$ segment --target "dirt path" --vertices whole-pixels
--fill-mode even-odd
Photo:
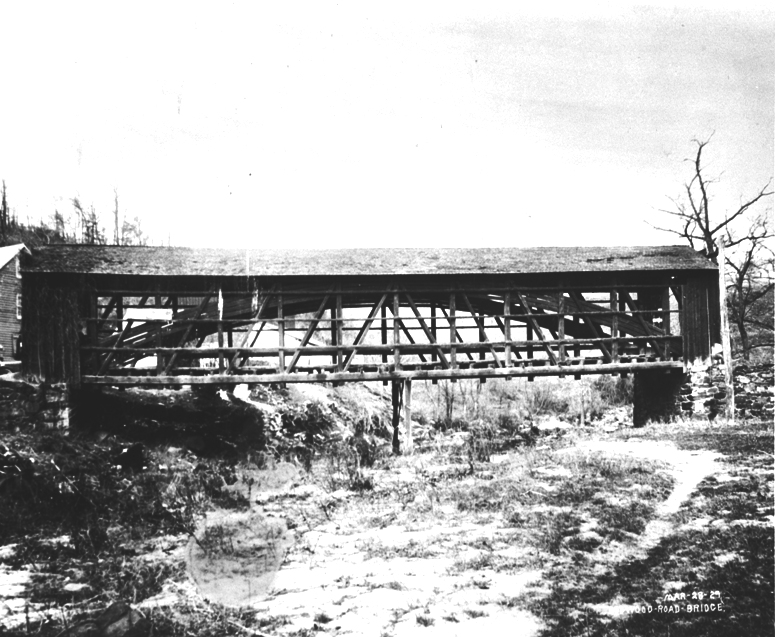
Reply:
[[[289,488],[251,514],[266,520],[278,519],[292,511],[326,510],[326,521],[309,528],[300,527],[280,540],[289,549],[280,571],[255,573],[255,565],[230,556],[221,560],[190,550],[190,568],[203,593],[215,601],[248,604],[262,613],[283,619],[276,632],[291,632],[303,629],[333,631],[340,635],[465,635],[485,631],[490,635],[537,635],[543,624],[539,618],[517,607],[516,599],[524,593],[541,594],[543,570],[534,549],[515,541],[514,530],[505,525],[502,516],[490,513],[462,514],[456,505],[434,501],[434,488],[414,489],[419,458],[404,460],[405,466],[378,477],[386,483],[376,485],[392,498],[363,498],[343,490],[332,495],[310,485]],[[604,440],[591,440],[566,449],[575,454],[602,452],[608,456],[627,456],[667,463],[676,484],[637,541],[618,543],[599,556],[607,565],[642,556],[676,528],[672,517],[705,477],[719,471],[718,454],[706,451],[684,451],[667,442]],[[240,532],[242,522],[232,524],[226,534],[245,547],[256,544],[255,530]],[[614,601],[598,605],[601,612],[620,614],[633,610]],[[404,500],[394,498],[405,487],[408,495]],[[524,565],[520,568],[500,568],[505,564]]]
[[[668,463],[675,483],[671,493],[658,507],[654,518],[648,523],[637,544],[630,546],[626,557],[642,556],[677,528],[673,516],[696,489],[702,480],[723,470],[719,460],[723,458],[722,454],[706,450],[694,451],[680,449],[672,442],[623,440],[596,440],[583,443],[574,449],[581,451],[585,450],[602,452],[611,455],[628,455],[649,460]]]

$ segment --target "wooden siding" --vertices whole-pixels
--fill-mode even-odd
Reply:
[[[720,312],[717,277],[708,276],[704,273],[697,273],[687,278],[686,282],[682,287],[682,298],[681,329],[684,340],[684,348],[683,355],[685,363],[704,362],[709,361],[715,336],[713,331],[717,329],[719,322],[718,316]]]
[[[25,293],[23,299],[24,319],[22,323],[22,372],[50,383],[65,381],[76,387],[80,382],[80,353],[79,349],[82,330],[86,329],[79,323],[79,316],[86,308],[79,307],[79,292],[77,279],[72,287],[57,285],[56,281],[41,280],[37,275],[24,274]]]
[[[13,360],[13,338],[21,333],[22,321],[17,318],[17,295],[21,293],[21,279],[16,276],[16,264],[18,257],[15,257],[0,270],[0,344],[3,348],[2,353],[4,361]]]

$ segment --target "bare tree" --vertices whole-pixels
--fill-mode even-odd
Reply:
[[[736,328],[740,341],[740,347],[746,360],[750,358],[751,351],[758,348],[772,348],[775,344],[773,318],[773,297],[775,265],[775,254],[766,240],[772,236],[769,214],[763,213],[754,218],[744,233],[746,241],[735,243],[737,239],[728,228],[724,245],[741,245],[736,259],[725,258],[731,281],[728,286],[729,309],[730,319]]]
[[[677,235],[688,241],[692,248],[698,249],[718,264],[719,242],[723,240],[725,248],[725,264],[732,275],[727,284],[730,317],[738,333],[740,350],[747,361],[753,348],[772,344],[773,322],[772,303],[766,303],[766,299],[772,296],[773,284],[773,254],[769,241],[773,236],[770,208],[752,215],[754,207],[772,194],[772,179],[752,197],[744,201],[730,214],[725,212],[720,215],[711,214],[711,188],[719,179],[707,177],[703,164],[703,150],[710,143],[712,136],[705,141],[693,140],[697,147],[695,157],[687,160],[692,164],[692,177],[684,186],[683,198],[670,198],[674,208],[660,210],[676,219],[678,228],[653,227]],[[769,332],[769,337],[759,338],[754,343],[749,336],[749,327],[758,332]]]
[[[119,236],[120,232],[119,217],[119,208],[117,188],[114,188],[114,209],[113,213],[114,219],[114,232],[113,241],[114,245],[119,245]]]
[[[6,188],[5,179],[2,182],[2,199],[0,203],[0,241],[3,245],[6,243],[9,226],[9,218],[6,194]]]

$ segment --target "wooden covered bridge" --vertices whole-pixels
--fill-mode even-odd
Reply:
[[[709,357],[719,331],[717,266],[687,247],[435,249],[257,250],[55,245],[36,248],[23,264],[23,372],[48,383],[66,383],[73,387],[107,385],[175,386],[198,384],[382,381],[568,376],[636,373],[652,370],[682,371],[688,362]]]

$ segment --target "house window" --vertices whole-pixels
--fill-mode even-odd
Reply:
[[[20,262],[20,260],[18,256],[17,256],[15,260],[15,267],[16,277],[20,279],[21,279]]]
[[[22,318],[22,295],[21,293],[17,293],[16,298],[16,311],[17,319],[21,320]]]

